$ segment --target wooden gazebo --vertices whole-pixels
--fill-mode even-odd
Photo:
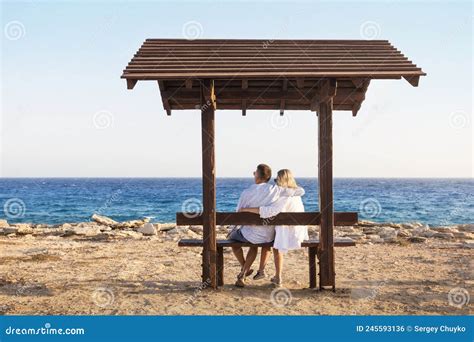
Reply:
[[[215,150],[214,143],[215,131],[215,109],[240,110],[245,117],[247,110],[278,110],[282,116],[285,110],[307,110],[317,112],[319,125],[318,152],[319,212],[282,214],[272,220],[271,224],[301,225],[320,224],[320,239],[318,248],[320,289],[326,286],[335,287],[335,273],[333,227],[338,224],[351,223],[357,217],[357,213],[335,213],[333,209],[332,110],[352,111],[353,116],[357,116],[371,79],[405,79],[413,86],[417,86],[420,76],[427,75],[385,40],[219,40],[147,39],[123,72],[122,78],[126,79],[128,89],[133,89],[138,81],[157,81],[160,89],[163,106],[169,116],[173,110],[199,109],[201,113],[202,148],[203,211],[199,216],[177,213],[178,224],[203,224],[203,280],[209,279],[210,287],[217,288],[217,268],[216,225],[227,224],[263,224],[258,215],[247,213],[216,213]]]

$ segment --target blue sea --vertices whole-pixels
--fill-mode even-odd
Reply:
[[[105,215],[119,221],[131,220],[146,217],[152,217],[154,222],[173,222],[177,211],[195,211],[201,209],[202,183],[200,178],[19,178],[0,178],[0,217],[12,223],[24,222],[54,224],[88,221],[93,213]],[[474,223],[474,181],[470,179],[399,179],[335,178],[334,183],[334,205],[336,211],[358,211],[360,219],[384,222],[411,222],[416,221],[432,225],[444,225],[466,223]],[[217,183],[217,211],[234,211],[241,191],[253,183],[251,178],[218,178]],[[317,178],[299,178],[298,183],[307,191],[303,199],[307,211],[318,211],[318,193]]]

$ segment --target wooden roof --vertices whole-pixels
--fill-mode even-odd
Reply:
[[[200,107],[199,79],[213,79],[218,109],[234,109],[243,110],[244,115],[246,109],[279,109],[282,114],[285,109],[294,110],[312,110],[312,99],[317,96],[318,84],[322,79],[328,78],[337,79],[337,88],[333,103],[334,110],[351,110],[355,116],[360,107],[371,79],[399,79],[403,77],[414,86],[418,85],[419,77],[426,74],[386,40],[215,40],[147,39],[139,49],[123,72],[122,77],[127,80],[128,89],[132,89],[139,80],[158,80],[164,107],[169,114],[172,110],[195,109]]]

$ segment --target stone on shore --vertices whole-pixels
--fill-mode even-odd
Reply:
[[[166,223],[162,224],[159,224],[159,231],[166,232],[172,230],[176,228],[176,224],[172,223]]]
[[[138,220],[134,220],[122,222],[117,224],[116,227],[121,228],[129,228],[134,229],[139,228],[143,226],[150,221],[150,218],[145,218]]]
[[[100,224],[112,226],[114,226],[118,224],[118,222],[108,217],[96,214],[93,214],[91,218],[94,221]]]
[[[413,236],[408,238],[408,241],[414,243],[423,243],[427,241],[427,238],[425,237],[417,236]]]
[[[461,231],[467,232],[474,233],[474,224],[461,224],[457,226],[458,230]]]
[[[4,235],[15,234],[17,233],[18,229],[17,227],[2,227],[4,228],[0,228],[0,235]]]
[[[448,240],[454,239],[454,235],[451,233],[446,233],[438,232],[433,235],[434,239],[435,238],[447,239]]]
[[[16,235],[24,235],[33,234],[33,228],[28,224],[16,224],[15,226],[17,229]]]
[[[74,227],[72,228],[72,232],[76,235],[92,236],[97,235],[101,233],[101,230],[99,226],[95,225],[91,226],[83,225],[84,226],[78,225],[80,226]]]
[[[465,242],[464,240],[463,247],[468,248],[474,248],[474,240],[466,240]]]
[[[142,227],[138,228],[137,232],[139,232],[143,234],[144,235],[156,235],[157,233],[157,232],[153,224],[151,223],[145,223]]]
[[[6,221],[8,220],[2,219],[0,221],[0,228],[6,228],[10,227],[9,223]]]

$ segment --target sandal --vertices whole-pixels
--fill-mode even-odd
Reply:
[[[235,286],[243,288],[246,285],[245,282],[244,278],[240,277],[240,279],[238,276],[237,282],[236,280]]]
[[[266,275],[265,271],[257,271],[257,272],[253,278],[253,280],[258,280],[263,279],[267,276]]]
[[[277,281],[276,277],[272,277],[270,281],[271,281],[272,284],[276,287],[282,287],[282,284],[281,279]]]

